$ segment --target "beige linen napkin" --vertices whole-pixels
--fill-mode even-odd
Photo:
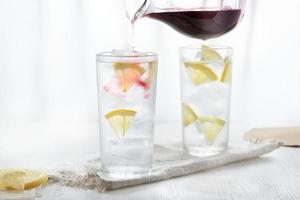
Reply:
[[[244,134],[244,139],[248,141],[263,140],[276,140],[281,142],[286,146],[300,146],[300,127],[288,127],[284,128],[258,128],[252,129]]]
[[[213,157],[203,158],[192,156],[182,151],[170,149],[159,145],[155,145],[154,150],[154,164],[152,173],[144,176],[130,179],[110,179],[105,177],[101,177],[96,174],[100,169],[99,159],[92,160],[86,165],[84,170],[82,169],[67,171],[59,170],[54,173],[50,174],[49,179],[55,183],[59,183],[63,185],[85,189],[92,189],[101,192],[108,190],[113,190],[125,187],[137,185],[169,179],[176,177],[183,176],[226,165],[231,163],[245,160],[257,157],[271,152],[279,147],[281,143],[275,142],[271,142],[273,143],[259,144],[252,145],[246,148],[232,148],[227,152]]]

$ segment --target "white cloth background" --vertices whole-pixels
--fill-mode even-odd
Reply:
[[[130,27],[124,15],[124,1],[120,0],[103,1],[99,0],[0,0],[0,116],[5,119],[38,120],[58,119],[67,120],[89,120],[96,121],[97,115],[95,61],[95,54],[100,51],[127,47],[130,40]],[[283,1],[277,0],[248,0],[245,18],[242,23],[232,32],[219,39],[210,41],[210,43],[218,43],[233,46],[235,51],[234,58],[234,70],[232,120],[237,121],[257,122],[267,125],[275,123],[281,123],[285,125],[300,123],[300,68],[298,60],[300,49],[300,15],[297,9],[300,5],[300,1],[290,0]],[[162,121],[179,121],[179,88],[178,49],[179,45],[194,44],[201,44],[201,41],[186,38],[165,25],[148,19],[143,19],[136,26],[136,41],[138,49],[158,52],[160,57],[157,108],[157,120]]]
[[[130,25],[125,17],[124,10],[125,1],[120,0],[0,0],[0,143],[4,144],[15,122],[43,122],[52,121],[73,123],[74,130],[79,122],[88,122],[97,125],[97,104],[95,62],[95,54],[101,51],[128,47],[130,40]],[[231,120],[235,123],[246,123],[257,127],[262,126],[277,126],[300,125],[300,68],[299,64],[300,42],[300,14],[299,10],[300,1],[292,0],[248,0],[246,13],[243,21],[235,30],[221,38],[213,40],[208,42],[232,46],[234,50],[234,63]],[[192,44],[201,44],[201,41],[184,37],[164,24],[148,19],[142,19],[136,25],[136,49],[156,51],[159,55],[159,65],[157,105],[157,122],[180,122],[180,103],[178,51],[178,46]],[[24,125],[24,131],[31,131]]]

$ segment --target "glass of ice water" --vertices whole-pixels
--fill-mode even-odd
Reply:
[[[231,83],[232,55],[232,49],[228,47],[208,46],[203,45],[202,47],[183,47],[180,49],[181,73],[181,87],[182,125],[183,145],[185,149],[191,154],[199,156],[210,156],[219,154],[227,150],[229,126],[230,96]]]
[[[101,175],[116,178],[125,178],[143,175],[150,172],[152,166],[155,108],[157,65],[157,56],[155,53],[145,52],[125,51],[119,50],[115,50],[108,52],[104,52],[97,54],[97,75],[100,135],[101,155]]]

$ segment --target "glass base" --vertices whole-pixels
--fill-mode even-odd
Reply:
[[[200,157],[204,157],[215,156],[223,153],[227,151],[227,147],[185,147],[185,149],[189,154]]]
[[[148,175],[151,173],[151,169],[147,168],[131,167],[130,168],[126,167],[111,167],[113,168],[105,169],[105,168],[98,172],[98,175],[101,177],[108,179],[129,179],[141,177]]]

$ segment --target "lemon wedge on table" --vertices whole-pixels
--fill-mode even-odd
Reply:
[[[186,127],[197,120],[198,119],[197,115],[193,110],[191,107],[186,104],[182,103],[182,107],[183,119],[183,123],[184,127]]]
[[[204,45],[202,45],[202,50],[200,56],[201,56],[201,60],[204,61],[212,61],[223,60],[222,56],[217,52],[208,46]]]
[[[188,76],[194,85],[198,85],[209,82],[214,81],[218,79],[218,77],[212,69],[206,64],[198,62],[184,62]]]
[[[37,171],[25,169],[0,169],[0,189],[5,190],[19,190],[17,191],[23,190],[27,190],[35,188],[42,185],[46,183],[48,179],[48,177],[45,173]]]
[[[211,144],[213,143],[223,128],[225,124],[225,121],[221,119],[216,117],[212,117],[208,116],[209,117],[199,117],[198,119],[203,129],[205,137],[208,143]]]
[[[229,57],[225,57],[224,62],[224,69],[221,76],[221,82],[226,83],[224,82],[229,82],[231,78],[230,75],[231,77],[231,65],[232,65],[230,60]]]
[[[133,110],[129,110],[121,109],[119,110],[115,110],[110,112],[105,115],[105,117],[108,121],[115,134],[120,137],[126,135],[126,133],[128,130],[133,119],[137,112]]]
[[[138,78],[142,76],[145,71],[142,66],[138,63],[128,63],[116,62],[118,63],[113,63],[113,65],[115,72],[115,76],[119,83],[119,86],[122,92],[127,92],[137,80]]]

